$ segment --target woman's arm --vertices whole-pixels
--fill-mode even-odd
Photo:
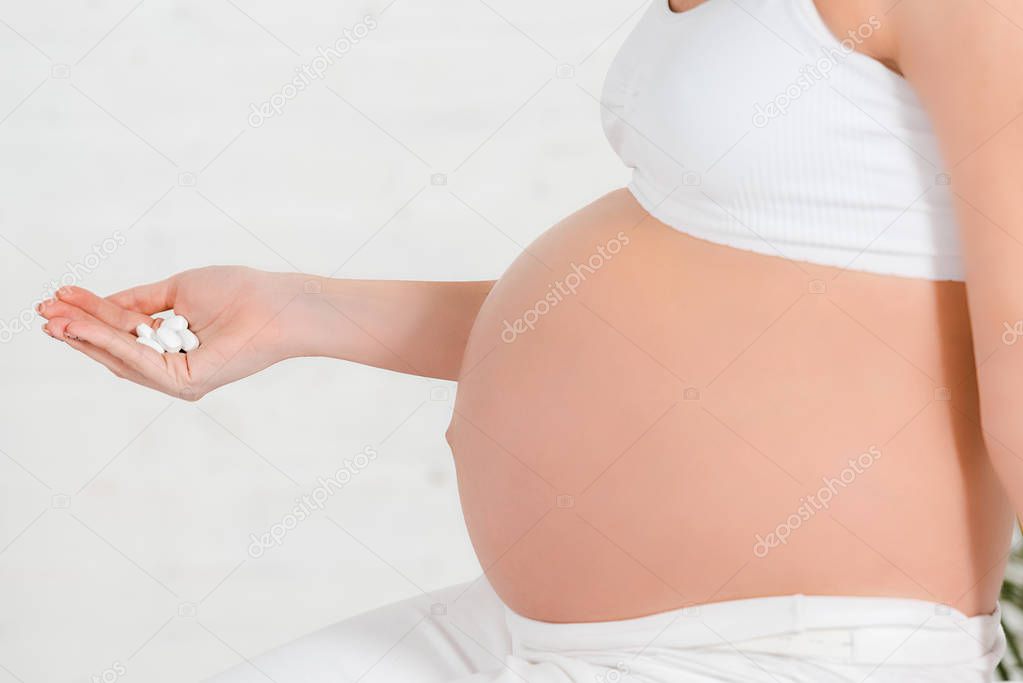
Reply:
[[[47,319],[44,331],[109,368],[117,376],[192,401],[220,386],[252,374],[286,358],[301,356],[329,356],[407,373],[456,380],[469,332],[493,282],[423,282],[340,280],[290,273],[271,273],[240,267],[220,266],[187,271],[155,283],[134,288],[103,298],[79,287],[62,288],[55,299],[40,304],[39,313]],[[202,346],[189,354],[159,353],[137,343],[132,333],[138,324],[151,321],[149,315],[172,308],[188,319]]]
[[[921,96],[937,128],[957,205],[966,270],[967,290],[977,370],[981,422],[992,461],[1017,511],[1023,513],[1023,343],[1009,345],[1003,341],[1005,327],[1023,319],[1023,27],[1023,0],[902,0],[888,15],[898,28],[898,63]]]
[[[444,282],[314,279],[303,276],[300,293],[289,319],[303,333],[293,344],[291,355],[326,356],[411,374],[453,380],[457,379],[466,343],[477,313],[493,285],[493,281],[471,282]]]

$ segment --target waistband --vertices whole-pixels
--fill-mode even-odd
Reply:
[[[620,621],[581,623],[554,623],[532,620],[506,609],[506,618],[514,650],[538,652],[633,651],[644,649],[699,650],[728,649],[860,664],[913,665],[937,665],[975,663],[993,668],[1004,654],[1005,640],[998,607],[992,614],[970,617],[945,605],[912,599],[833,596],[808,596],[799,594],[713,603]]]

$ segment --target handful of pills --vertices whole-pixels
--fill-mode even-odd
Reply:
[[[145,323],[139,324],[135,330],[138,342],[160,353],[182,351],[187,353],[193,351],[199,347],[199,341],[195,334],[188,329],[188,320],[181,315],[174,315],[163,320],[162,324],[156,329]]]

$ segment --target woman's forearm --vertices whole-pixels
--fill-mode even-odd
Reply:
[[[290,356],[321,356],[337,358],[406,373],[452,380],[457,378],[467,339],[478,312],[493,285],[493,281],[451,282],[332,279],[310,276],[288,276],[297,296],[286,317]]]

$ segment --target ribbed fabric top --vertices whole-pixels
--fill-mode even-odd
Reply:
[[[654,0],[612,63],[602,94],[603,125],[610,143],[634,173],[629,188],[647,211],[673,228],[712,242],[791,259],[884,274],[936,280],[964,280],[949,177],[942,166],[935,134],[921,103],[905,79],[853,47],[882,26],[883,18],[872,17],[843,40],[831,33],[812,0],[708,0],[684,13],[672,13],[667,0]]]

